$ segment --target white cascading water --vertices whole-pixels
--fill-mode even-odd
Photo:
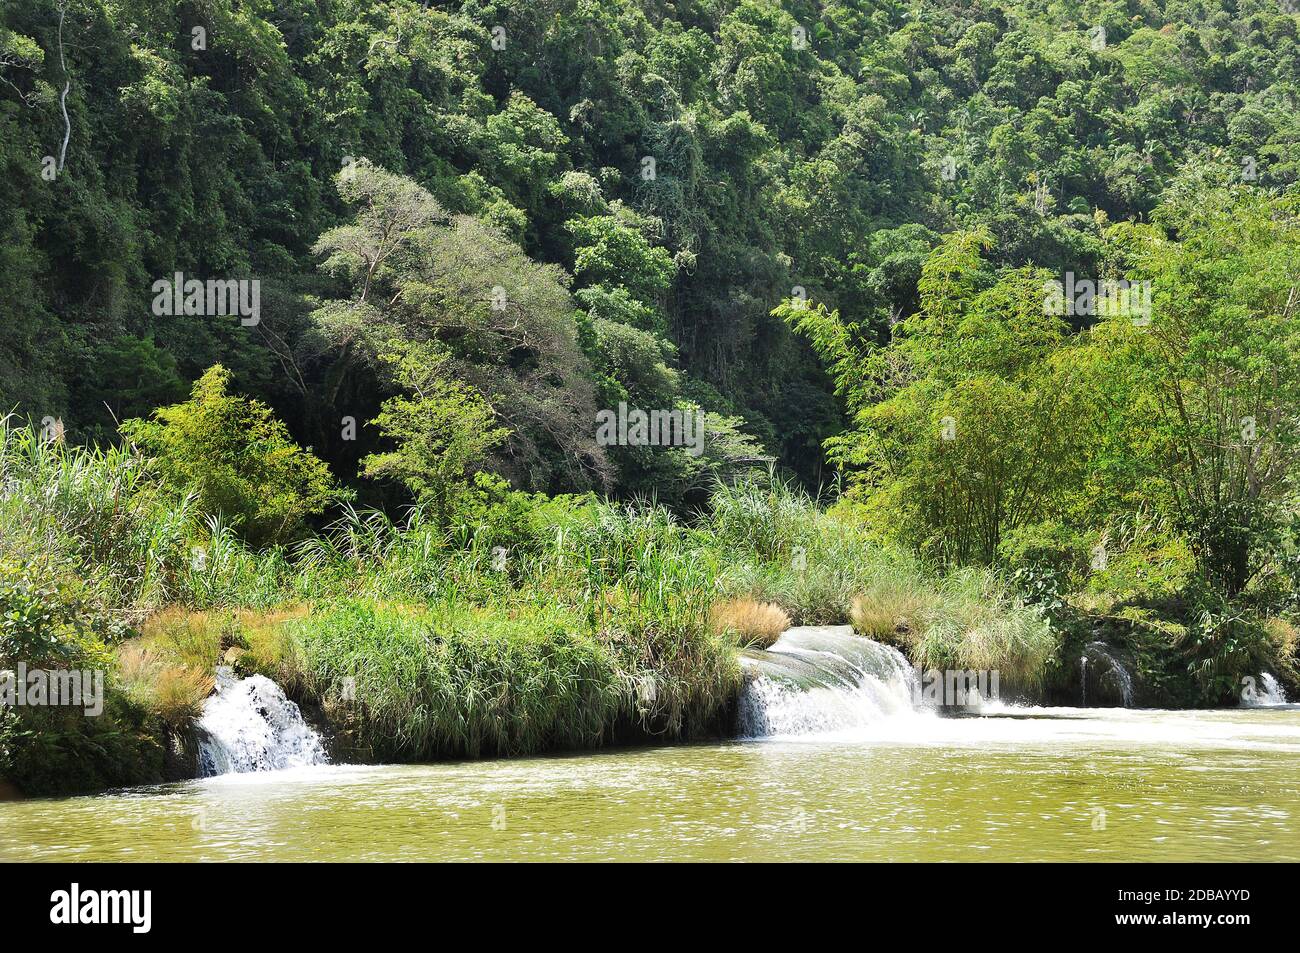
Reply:
[[[197,723],[200,741],[200,774],[207,776],[234,773],[275,770],[329,763],[321,738],[303,719],[299,709],[272,680],[260,675],[239,679],[225,666],[218,669],[216,692],[205,702],[202,714]]]
[[[919,678],[910,663],[895,649],[854,634],[850,626],[808,626],[789,629],[766,651],[749,650],[742,654],[742,663],[749,672],[739,706],[739,726],[742,737],[805,735],[850,731],[864,728],[888,718],[917,714],[914,698]]]
[[[1108,682],[1118,693],[1124,707],[1132,707],[1133,689],[1132,676],[1124,665],[1113,653],[1106,643],[1099,641],[1093,641],[1086,646],[1081,661],[1081,704],[1087,706],[1087,674],[1089,657],[1099,661],[1098,680],[1104,682]]]
[[[1283,688],[1274,676],[1268,673],[1261,673],[1262,700],[1264,704],[1273,705],[1284,705],[1289,702]]]
[[[1265,707],[1287,705],[1288,701],[1285,691],[1277,680],[1272,674],[1265,672],[1260,674],[1253,697],[1249,695],[1244,696],[1241,703],[1243,707]]]

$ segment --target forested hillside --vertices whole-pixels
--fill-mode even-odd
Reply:
[[[62,792],[196,775],[197,726],[220,677],[269,678],[327,727],[338,760],[423,760],[731,734],[755,652],[793,626],[846,624],[921,671],[998,674],[1007,696],[1039,703],[1178,707],[1246,704],[1300,688],[1300,84],[1299,15],[1282,0],[1199,2],[593,2],[423,3],[401,0],[4,0],[0,21],[0,667],[106,672],[103,718],[56,706],[0,708],[0,773],[26,792]]]
[[[349,483],[366,455],[387,447],[374,421],[384,401],[432,377],[507,432],[462,451],[485,454],[520,489],[649,492],[684,501],[726,466],[774,456],[811,485],[823,481],[821,442],[844,427],[844,406],[811,349],[771,312],[787,299],[823,302],[857,341],[880,344],[918,308],[922,261],[948,232],[981,230],[990,267],[1034,264],[1055,273],[1101,274],[1106,223],[1146,220],[1185,164],[1219,163],[1265,191],[1295,181],[1300,150],[1298,19],[1276,0],[1229,2],[592,2],[421,3],[399,0],[5,0],[0,23],[0,406],[32,420],[60,419],[70,440],[113,439],[117,423],[177,400],[211,364],[227,367],[235,390],[262,398]],[[592,415],[623,400],[645,407],[701,406],[709,412],[710,450],[701,461],[591,441]],[[371,293],[348,243],[374,214],[376,192],[417,206],[421,264],[384,260]],[[187,278],[259,280],[259,319],[157,313],[155,283],[179,272]],[[374,308],[382,340],[351,323],[358,301]]]

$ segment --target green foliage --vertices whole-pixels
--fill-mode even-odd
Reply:
[[[331,400],[366,364],[358,359],[373,357],[390,385],[408,390],[437,387],[418,412],[410,403],[390,402],[383,412],[386,427],[398,428],[407,442],[416,432],[445,431],[453,418],[485,420],[489,404],[508,432],[489,430],[490,438],[455,453],[454,471],[499,445],[492,459],[493,469],[526,486],[584,486],[605,480],[609,470],[590,423],[595,418],[590,368],[578,344],[578,330],[566,273],[554,266],[538,264],[494,228],[466,215],[447,218],[435,199],[413,182],[363,162],[338,174],[339,191],[356,210],[353,222],[325,233],[314,248],[326,258],[322,268],[349,281],[352,297],[324,302],[311,316],[320,331],[332,341]],[[385,473],[412,473],[413,457],[402,462],[381,456]],[[453,448],[440,446],[435,453],[446,454]]]
[[[572,219],[565,225],[575,240],[575,274],[581,279],[623,291],[632,298],[647,302],[655,302],[670,286],[674,269],[671,255],[666,249],[652,245],[634,225],[608,215]]]
[[[1091,545],[1087,537],[1059,522],[1047,522],[1018,528],[1004,536],[999,546],[999,562],[1012,571],[1032,570],[1045,572],[1068,584],[1077,584],[1089,569]]]
[[[1098,562],[1090,556],[1089,540],[1084,534],[1060,523],[1050,521],[1015,528],[1003,535],[998,547],[997,557],[1000,565],[1011,574],[1012,583],[1030,603],[1040,606],[1050,613],[1058,612],[1062,606],[1062,594],[1076,590],[1082,583],[1092,563]]]
[[[0,776],[11,781],[30,796],[58,796],[91,792],[105,788],[157,783],[167,780],[166,751],[163,738],[144,710],[116,691],[108,691],[102,714],[88,718],[80,708],[50,707],[0,708]]]
[[[1186,662],[1187,670],[1199,692],[1201,703],[1215,705],[1232,704],[1243,698],[1243,686],[1252,684],[1245,679],[1255,680],[1260,672],[1270,671],[1292,676],[1293,659],[1280,654],[1278,642],[1258,617],[1211,594],[1194,608],[1191,622],[1176,644]]]
[[[298,631],[309,690],[329,701],[339,723],[352,729],[353,743],[377,760],[426,760],[431,758],[529,753],[552,747],[588,747],[601,741],[616,710],[618,682],[610,658],[592,638],[580,634],[581,622],[561,612],[543,610],[518,621],[487,612],[471,612],[460,616],[353,604],[340,606],[325,615],[302,624]],[[341,699],[344,678],[355,684],[355,701]]]
[[[0,661],[7,665],[22,661],[32,668],[65,668],[88,664],[103,664],[105,660],[104,638],[112,633],[105,631],[104,620],[81,586],[72,578],[56,570],[47,557],[21,567],[14,563],[0,560]]]
[[[1118,545],[1109,544],[1105,567],[1089,576],[1086,589],[1091,595],[1136,604],[1167,605],[1176,600],[1194,584],[1198,576],[1196,565],[1186,541],[1176,534],[1156,530],[1136,534]]]
[[[76,391],[78,397],[103,408],[107,417],[99,437],[110,440],[117,427],[117,421],[148,415],[154,408],[183,400],[189,387],[179,374],[175,357],[151,340],[126,334],[105,342],[96,352],[92,365],[94,376],[79,382]]]
[[[442,526],[451,524],[472,486],[472,469],[496,443],[508,436],[509,429],[495,426],[496,413],[474,388],[442,375],[447,356],[429,346],[412,344],[384,356],[395,366],[395,378],[413,395],[387,399],[373,423],[398,446],[393,451],[369,456],[362,463],[367,477],[397,479],[405,485],[419,501],[429,503]]]
[[[1043,274],[1029,269],[1011,270],[993,280],[987,273],[979,252],[988,239],[978,234],[957,234],[944,241],[925,262],[920,283],[921,309],[902,325],[887,348],[863,356],[837,315],[822,308],[785,310],[783,314],[825,356],[854,415],[857,430],[827,442],[833,461],[852,467],[855,493],[874,495],[903,540],[940,559],[954,563],[993,562],[1004,533],[1050,518],[1064,506],[1060,493],[1077,479],[1088,422],[1074,407],[1073,367],[1051,360],[1067,329],[1043,308]]]
[[[140,784],[163,781],[163,747],[155,726],[149,725],[147,713],[121,694],[111,680],[110,655],[104,640],[122,635],[81,583],[46,557],[20,565],[7,559],[0,548],[0,671],[14,672],[22,662],[29,672],[36,669],[98,672],[105,690],[102,712],[87,714],[84,706],[0,706],[0,777],[10,780],[28,795],[53,795],[82,792],[112,785]]]
[[[841,319],[838,311],[829,311],[822,302],[808,308],[806,302],[785,301],[774,310],[773,314],[785,321],[795,332],[805,337],[825,364],[834,382],[836,394],[843,398],[850,407],[860,407],[870,396],[872,365],[869,343],[861,343]]]
[[[151,420],[134,420],[123,423],[123,435],[150,455],[165,481],[181,495],[193,494],[203,512],[221,515],[255,546],[292,540],[302,533],[309,517],[321,513],[338,494],[325,463],[293,443],[284,425],[260,402],[227,393],[231,373],[217,364],[195,383],[189,401],[156,410]]]
[[[37,563],[45,558],[82,578],[102,602],[130,605],[158,604],[177,595],[178,575],[189,560],[187,544],[199,531],[191,499],[175,500],[139,455],[126,448],[89,449],[64,446],[32,428],[14,426],[12,418],[0,421],[0,468],[8,488],[0,494],[0,552],[19,561]]]
[[[336,201],[332,175],[369,162],[415,184],[436,201],[440,226],[469,215],[532,261],[576,274],[581,306],[593,316],[655,331],[675,346],[688,379],[709,384],[723,401],[706,409],[743,418],[749,431],[811,486],[821,477],[811,449],[841,427],[838,410],[812,354],[769,313],[799,285],[866,344],[879,345],[920,306],[921,262],[941,233],[983,231],[993,240],[996,268],[1028,263],[1096,274],[1101,265],[1100,222],[1148,217],[1183,164],[1216,155],[1265,190],[1296,182],[1300,126],[1290,105],[1300,78],[1295,19],[1267,3],[1245,9],[1157,0],[1139,10],[927,5],[914,16],[866,0],[787,10],[767,0],[713,1],[649,12],[636,3],[540,6],[512,1],[453,7],[384,0],[370,4],[205,4],[198,22],[207,29],[208,49],[177,42],[196,24],[194,11],[161,0],[83,0],[63,28],[46,0],[8,0],[0,13],[0,408],[63,417],[76,435],[106,434],[112,420],[103,403],[114,382],[136,379],[118,361],[141,364],[141,394],[108,401],[120,418],[172,400],[166,362],[102,345],[125,338],[155,342],[191,381],[215,362],[234,370],[251,394],[289,414],[294,437],[312,445],[348,479],[372,445],[354,446],[338,435],[337,419],[370,411],[393,390],[384,365],[325,348],[320,332],[360,327],[367,315],[338,309],[309,320],[322,301],[362,299],[377,308],[392,300],[327,287],[313,274],[313,243],[354,224]],[[601,484],[609,474],[596,460],[566,481],[570,450],[552,445],[583,415],[556,414],[557,405],[581,406],[582,367],[562,363],[566,383],[499,402],[482,383],[516,362],[474,362],[456,375],[494,399],[512,429],[509,477],[522,489]],[[271,306],[256,331],[148,312],[150,281],[178,270],[200,277],[251,274]],[[54,181],[41,178],[65,131],[58,93],[68,84],[68,164]],[[493,27],[506,28],[507,49],[493,49]],[[802,27],[809,43],[795,47],[790,30]]]
[[[1130,237],[1136,272],[1152,281],[1157,308],[1151,328],[1148,365],[1162,415],[1155,426],[1164,451],[1164,471],[1179,521],[1203,570],[1231,597],[1242,591],[1275,550],[1280,519],[1300,453],[1300,428],[1293,410],[1300,398],[1300,310],[1295,306],[1300,273],[1300,209],[1294,198],[1275,200],[1240,186],[1217,187],[1212,179],[1223,171],[1210,168],[1182,179],[1157,218],[1161,227],[1179,237],[1176,242],[1160,241],[1136,228]]]
[[[0,439],[0,584],[7,646],[32,654],[101,650],[152,609],[317,603],[324,611],[299,626],[317,653],[269,652],[267,666],[332,698],[340,671],[364,673],[368,653],[414,682],[370,683],[353,727],[364,744],[406,752],[519,751],[612,738],[626,728],[680,736],[725,714],[735,666],[706,626],[719,596],[773,601],[801,622],[843,622],[857,599],[867,631],[898,641],[922,664],[1002,667],[1026,684],[1065,674],[1053,625],[1119,639],[1155,684],[1193,677],[1200,701],[1228,700],[1235,677],[1288,668],[1268,621],[1300,591],[1289,527],[1300,438],[1297,318],[1300,47],[1295,18],[1273,7],[1154,0],[1138,9],[926,4],[909,11],[853,0],[794,10],[766,0],[643,7],[639,4],[203,3],[209,50],[187,48],[196,11],[159,0],[83,0],[62,29],[47,0],[6,0],[0,22],[0,405],[42,426],[5,424]],[[113,780],[92,749],[119,750],[124,778],[156,775],[163,707],[180,717],[201,697],[201,680],[160,695],[164,666],[142,657],[140,691],[97,725],[0,726],[10,768],[51,787],[44,763],[82,784]],[[258,326],[150,313],[151,282],[179,271],[195,277],[257,276],[266,304]],[[619,404],[702,413],[705,449],[598,446],[593,415]],[[1066,273],[1153,282],[1153,321],[1138,327],[1125,314],[1049,314],[1043,284]],[[397,482],[416,502],[405,518],[349,507],[318,537],[306,529],[342,493],[310,443],[343,482],[365,476]],[[781,479],[752,481],[752,468],[776,461],[808,488],[823,481],[821,446],[849,492],[829,514]],[[593,489],[662,505],[539,495]],[[126,447],[65,446],[106,439],[123,416]],[[351,440],[339,419],[372,420]],[[66,166],[48,172],[67,134]]]

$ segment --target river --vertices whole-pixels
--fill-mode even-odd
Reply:
[[[1205,711],[990,707],[980,716],[950,718],[901,706],[887,671],[870,691],[824,695],[815,718],[773,736],[725,742],[492,761],[395,766],[317,766],[245,773],[79,798],[0,803],[0,860],[339,860],[917,860],[1300,861],[1300,706]]]

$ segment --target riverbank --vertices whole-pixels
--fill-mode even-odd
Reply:
[[[1195,691],[1200,656],[1187,650],[1188,626],[1140,612],[1140,602],[1091,610],[1084,598],[1040,600],[1005,572],[970,567],[944,575],[886,541],[852,503],[825,507],[774,480],[718,486],[705,511],[686,518],[651,505],[511,494],[448,531],[414,508],[404,521],[348,508],[334,522],[290,547],[251,548],[215,517],[165,493],[146,461],[128,449],[69,449],[9,428],[0,451],[5,486],[0,497],[0,667],[101,669],[107,675],[103,714],[51,706],[0,710],[0,775],[28,794],[64,794],[192,777],[199,769],[193,726],[214,686],[218,666],[271,678],[327,731],[339,761],[364,762],[526,755],[630,741],[663,743],[728,735],[741,687],[740,647],[767,644],[787,625],[852,623],[860,634],[897,647],[919,668],[998,670],[1004,696],[1036,700],[1084,691],[1089,676],[1078,665],[1089,645],[1100,644],[1134,681],[1135,704],[1205,704],[1236,700],[1237,679],[1272,672],[1289,679],[1295,632],[1284,619],[1237,615],[1218,626],[1235,640],[1213,674],[1223,682],[1218,695]],[[1107,704],[1112,681],[1097,662],[1090,701]],[[1245,653],[1240,634],[1264,633]]]

